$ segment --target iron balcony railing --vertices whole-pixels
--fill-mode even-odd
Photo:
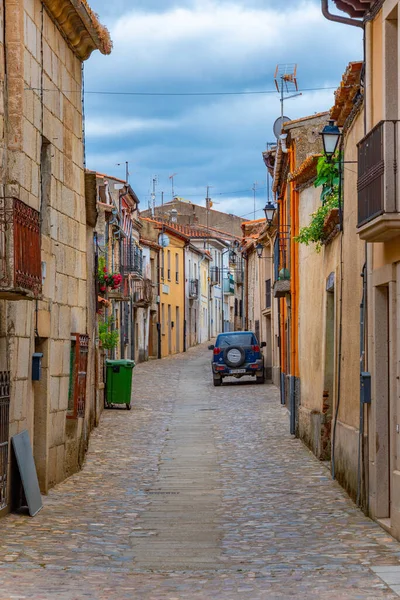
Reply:
[[[199,280],[197,279],[191,279],[189,282],[189,298],[193,299],[198,298],[199,294]]]
[[[6,294],[8,299],[17,298],[21,296],[37,296],[41,293],[42,285],[41,258],[40,213],[16,198],[0,198],[0,296]]]
[[[358,145],[358,226],[359,226],[384,212],[384,175],[385,171],[384,148],[384,122],[382,121],[369,132]]]
[[[136,275],[140,277],[143,275],[143,253],[141,248],[137,245],[133,239],[127,239],[122,243],[121,254],[121,264],[120,266],[122,274],[131,274]]]
[[[133,300],[134,304],[139,305],[150,305],[153,300],[153,290],[152,281],[148,279],[144,279],[142,280],[137,280],[133,282]]]
[[[398,123],[394,121],[381,121],[358,143],[358,227],[385,213],[395,213],[399,212],[396,182],[397,154],[397,129]]]
[[[210,281],[211,285],[219,285],[221,282],[221,270],[216,266],[210,268]]]
[[[235,282],[238,284],[243,284],[244,282],[244,274],[243,265],[242,263],[238,263],[235,270]]]

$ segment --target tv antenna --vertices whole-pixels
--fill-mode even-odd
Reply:
[[[125,161],[125,179],[127,184],[129,184],[129,174],[130,176],[129,169],[129,162],[127,161]],[[116,163],[116,166],[123,166],[124,163]]]
[[[289,64],[277,64],[275,72],[274,79],[277,90],[280,94],[281,110],[281,118],[284,118],[284,102],[289,99],[302,95],[302,93],[298,92],[297,71],[297,64]]]
[[[172,199],[173,201],[175,196],[174,191],[174,179],[177,174],[178,173],[174,173],[168,177],[171,181],[172,189]]]
[[[155,174],[152,179],[152,186],[151,199],[149,208],[151,209],[151,215],[153,216],[155,215],[156,195],[156,187],[158,183],[158,178]]]

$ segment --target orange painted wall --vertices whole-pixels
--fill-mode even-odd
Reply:
[[[286,267],[290,269],[291,285],[290,310],[288,308],[286,299],[280,299],[281,317],[281,368],[284,373],[299,377],[298,342],[299,298],[298,290],[299,280],[298,245],[292,239],[297,235],[299,230],[299,219],[298,208],[299,194],[295,190],[295,185],[291,183],[286,186],[283,198],[279,200],[281,220],[280,225],[280,230],[284,236],[290,236],[290,250],[286,262]],[[290,171],[294,171],[295,151],[294,144],[289,150],[289,157]],[[290,342],[288,342],[288,333],[290,333]]]

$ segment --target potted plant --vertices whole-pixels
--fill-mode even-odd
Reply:
[[[116,348],[118,344],[119,338],[119,331],[112,328],[115,322],[115,318],[111,317],[99,322],[99,338],[101,347],[105,350],[112,350]]]
[[[108,288],[115,290],[119,288],[122,282],[122,278],[121,274],[117,273],[109,273],[107,268],[105,258],[100,256],[98,263],[98,271],[97,276],[99,283],[99,288],[102,293],[106,292]]]

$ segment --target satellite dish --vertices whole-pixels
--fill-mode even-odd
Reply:
[[[168,247],[170,243],[170,240],[168,236],[164,233],[163,233],[159,235],[158,240],[159,245],[163,248]]]
[[[289,117],[285,116],[281,117],[279,117],[275,122],[273,126],[273,131],[276,138],[278,139],[282,132],[282,129],[283,123],[287,122],[291,120]]]

